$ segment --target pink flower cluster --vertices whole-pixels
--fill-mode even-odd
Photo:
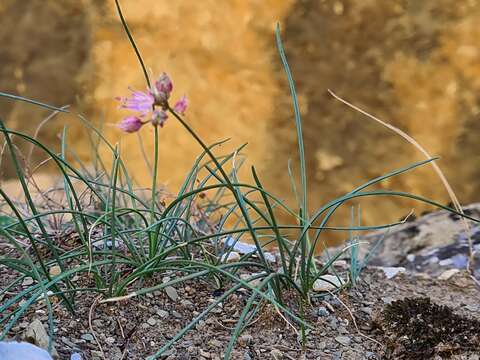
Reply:
[[[118,97],[115,99],[121,102],[120,107],[131,110],[138,113],[137,115],[131,115],[124,118],[117,126],[122,130],[128,133],[133,133],[139,131],[143,125],[150,123],[154,126],[158,126],[163,127],[165,122],[168,118],[167,110],[170,108],[168,103],[173,87],[173,83],[167,74],[163,73],[151,88],[145,92],[137,91],[129,88],[132,93],[130,97]],[[186,96],[182,96],[175,104],[173,110],[183,115],[186,111],[188,104]]]

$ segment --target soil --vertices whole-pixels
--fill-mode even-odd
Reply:
[[[303,348],[296,330],[278,314],[271,305],[263,304],[243,332],[232,354],[232,359],[426,359],[432,358],[471,359],[480,352],[479,333],[480,307],[478,303],[478,289],[466,273],[458,273],[447,281],[442,281],[420,274],[401,274],[388,281],[380,269],[366,268],[355,287],[341,291],[338,295],[328,294],[314,299],[305,317],[313,327]],[[58,303],[54,306],[56,347],[61,359],[68,359],[72,351],[80,352],[85,359],[102,359],[99,343],[108,359],[144,359],[155,352],[224,291],[229,284],[220,289],[210,281],[202,280],[175,286],[179,298],[173,301],[164,290],[118,302],[92,305],[97,300],[93,294],[79,296],[75,302],[76,314],[72,315]],[[246,291],[237,291],[177,342],[163,357],[171,360],[202,359],[221,359],[239,315],[249,296]],[[47,324],[45,305],[40,301],[30,309],[9,334],[11,338],[19,337],[31,321],[38,319]],[[159,283],[176,274],[165,274],[150,279],[145,285]],[[1,282],[5,282],[14,275],[1,268]],[[83,278],[75,280],[85,286],[93,285],[93,279]],[[89,326],[89,311],[92,311],[92,327]],[[336,269],[341,272],[344,264]]]

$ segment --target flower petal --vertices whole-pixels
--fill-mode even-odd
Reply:
[[[186,96],[184,95],[175,103],[174,107],[174,111],[179,113],[183,115],[186,111],[188,106],[188,101]]]
[[[137,91],[130,89],[132,93],[131,97],[119,98],[115,98],[121,102],[120,107],[128,109],[139,112],[143,114],[148,112],[152,110],[152,107],[154,103],[154,99],[153,95],[149,92],[145,92]]]

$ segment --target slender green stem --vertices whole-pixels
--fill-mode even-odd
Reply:
[[[159,140],[158,131],[158,126],[154,126],[154,156],[153,173],[152,182],[151,217],[151,223],[154,223],[156,219],[155,211],[157,200],[156,188],[157,188],[158,164],[158,144]],[[157,247],[157,238],[158,240],[157,232],[149,234],[150,240],[149,255],[151,259],[155,254]]]

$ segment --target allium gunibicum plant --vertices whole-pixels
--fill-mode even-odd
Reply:
[[[188,106],[188,101],[186,96],[184,95],[176,102],[173,108],[170,108],[169,101],[173,88],[173,82],[167,74],[163,72],[153,85],[148,79],[147,84],[147,89],[145,92],[139,91],[129,88],[131,95],[130,97],[116,97],[116,100],[120,101],[120,108],[131,110],[137,114],[126,116],[116,127],[128,133],[133,133],[137,132],[146,124],[150,124],[155,128],[154,149],[154,157],[151,214],[151,221],[155,222],[155,213],[157,193],[156,192],[158,167],[158,127],[162,128],[168,118],[168,112],[177,113],[184,115]],[[152,258],[156,252],[158,244],[158,236],[154,233],[150,233],[149,239],[149,253]]]
[[[126,133],[137,133],[145,125],[154,127],[153,175],[151,197],[146,197],[144,192],[138,193],[117,147],[111,144],[92,123],[78,115],[90,131],[95,172],[90,173],[80,160],[69,160],[68,153],[76,154],[68,145],[66,127],[62,135],[60,154],[28,135],[5,127],[0,118],[0,133],[5,139],[3,158],[9,156],[23,190],[26,203],[21,207],[0,187],[0,201],[11,211],[7,219],[0,213],[0,241],[7,241],[16,251],[0,257],[0,266],[5,266],[18,274],[8,285],[0,289],[0,340],[6,337],[34,303],[44,299],[47,306],[50,339],[54,337],[53,307],[50,299],[57,296],[73,314],[76,306],[74,300],[86,293],[97,293],[101,303],[131,299],[192,280],[208,279],[212,288],[223,289],[202,312],[194,315],[185,327],[170,337],[150,359],[157,359],[188,331],[238,290],[244,289],[244,305],[224,354],[224,360],[228,359],[238,336],[263,308],[265,302],[272,304],[289,324],[299,326],[303,344],[307,333],[306,311],[321,294],[314,292],[314,283],[327,272],[336,272],[331,266],[342,252],[328,256],[319,264],[316,250],[323,246],[324,230],[346,231],[362,231],[388,227],[395,225],[335,227],[327,226],[337,209],[348,201],[367,196],[402,197],[424,202],[451,211],[474,221],[478,220],[425,198],[397,191],[368,190],[372,185],[436,160],[431,158],[399,169],[373,179],[340,197],[332,200],[313,213],[309,213],[305,156],[302,137],[302,123],[292,74],[289,69],[278,27],[276,33],[278,48],[291,91],[299,151],[299,182],[288,170],[293,186],[298,181],[298,204],[291,208],[264,188],[253,166],[252,181],[240,181],[236,175],[242,146],[229,154],[220,156],[213,154],[223,142],[207,146],[183,117],[188,105],[185,95],[169,106],[174,84],[165,72],[152,84],[148,73],[121,11],[119,3],[115,0],[121,21],[141,65],[147,85],[145,91],[131,90],[130,96],[117,98],[121,108],[130,112],[117,126]],[[169,117],[176,119],[201,147],[202,152],[193,165],[176,197],[165,207],[159,204],[156,188],[157,179],[159,131]],[[24,165],[14,141],[26,141],[44,153],[61,174],[67,207],[45,198],[38,203],[29,191],[29,165]],[[225,260],[233,249],[232,243],[249,236],[255,250],[244,254],[235,263]],[[19,96],[0,92],[0,97],[21,101],[57,112],[67,112],[67,108],[59,108]],[[352,253],[350,285],[365,265],[365,259],[355,260],[357,243],[351,245]],[[111,150],[113,160],[111,170],[101,161],[98,148],[101,141]],[[198,197],[214,192],[213,200],[201,205],[204,216],[201,221],[194,220]],[[93,288],[80,288],[75,277],[83,274],[96,281]],[[281,223],[276,211],[284,211],[298,220],[293,224]],[[264,249],[267,244],[273,244],[277,253],[275,261],[269,261]],[[144,278],[162,277],[167,274],[171,280],[147,286]],[[80,237],[56,242],[64,228]],[[295,294],[296,303],[284,301],[285,291]],[[21,284],[27,275],[35,280],[31,286],[25,287]],[[51,274],[49,270],[57,264],[62,271],[57,275]],[[212,226],[207,221],[215,216],[221,219]],[[55,220],[64,216],[71,219],[67,224]],[[238,275],[242,268],[248,273],[248,279]],[[81,194],[73,182],[84,184]],[[61,224],[60,229],[52,228],[52,224]]]

